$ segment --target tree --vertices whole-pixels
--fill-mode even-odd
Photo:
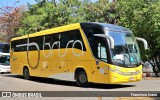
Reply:
[[[19,29],[17,33],[19,35],[23,35],[28,34],[42,30],[51,28],[59,26],[64,25],[71,23],[75,23],[88,21],[91,22],[106,22],[116,24],[117,16],[117,14],[114,8],[115,7],[115,3],[110,3],[109,5],[108,1],[104,0],[100,0],[96,2],[92,2],[88,0],[60,0],[57,2],[54,0],[36,0],[37,4],[27,6],[29,7],[29,11],[25,12],[23,19],[21,21],[22,26]]]
[[[14,5],[20,1],[16,1],[13,6],[3,6],[0,8],[1,12],[0,21],[0,26],[1,40],[3,40],[5,42],[9,42],[11,38],[16,36],[15,29],[19,26],[19,22],[22,17],[22,13],[21,13],[23,6],[19,7],[15,7]]]
[[[160,2],[159,0],[155,1],[146,2],[146,0],[137,0],[127,1],[127,2],[124,0],[118,0],[116,7],[119,13],[121,18],[119,24],[125,27],[126,27],[130,28],[133,32],[135,36],[141,37],[146,39],[148,42],[149,46],[149,50],[145,52],[140,52],[142,53],[142,57],[144,61],[149,60],[147,61],[153,60],[151,61],[156,63],[152,65],[154,65],[157,66],[160,72],[160,67],[159,63],[160,59],[160,35],[159,37],[160,31],[160,20],[159,22],[160,16],[160,11],[159,13],[160,6]],[[141,45],[141,51],[144,51],[144,48],[143,50]]]
[[[46,3],[46,0],[36,0],[37,2],[37,4],[31,5],[29,6],[29,10],[26,12],[25,13],[23,19],[21,21],[21,26],[17,32],[18,35],[22,35],[29,34],[35,32],[37,32],[41,30],[52,28],[58,26],[65,25],[70,23],[74,23],[84,21],[83,12],[83,10],[82,1],[76,0],[59,0],[59,2],[55,2],[54,0],[48,1]]]
[[[105,23],[104,22],[112,24],[117,24],[119,17],[119,16],[116,10],[115,9],[115,4],[117,3],[113,2],[109,2],[109,0],[99,0],[96,2],[89,2],[83,7],[85,8],[84,11],[85,15],[85,19],[86,21],[97,22],[101,22]]]

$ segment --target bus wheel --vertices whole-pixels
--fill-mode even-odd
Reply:
[[[30,78],[29,71],[29,70],[26,66],[23,71],[23,75],[24,79],[28,80]]]
[[[76,76],[76,81],[79,86],[84,87],[88,86],[89,84],[87,76],[85,71],[79,71]]]

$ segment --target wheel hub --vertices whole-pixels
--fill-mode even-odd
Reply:
[[[86,81],[86,76],[85,75],[81,75],[80,78],[80,82],[85,83]]]

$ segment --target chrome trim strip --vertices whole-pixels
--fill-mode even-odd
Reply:
[[[143,71],[141,70],[139,70],[135,72],[123,72],[119,70],[111,68],[109,68],[109,71],[114,72],[121,75],[128,76],[137,75]]]

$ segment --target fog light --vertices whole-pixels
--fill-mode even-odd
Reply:
[[[117,77],[114,77],[113,80],[117,80]]]
[[[130,77],[129,80],[132,80],[130,81],[134,80],[134,77]]]

